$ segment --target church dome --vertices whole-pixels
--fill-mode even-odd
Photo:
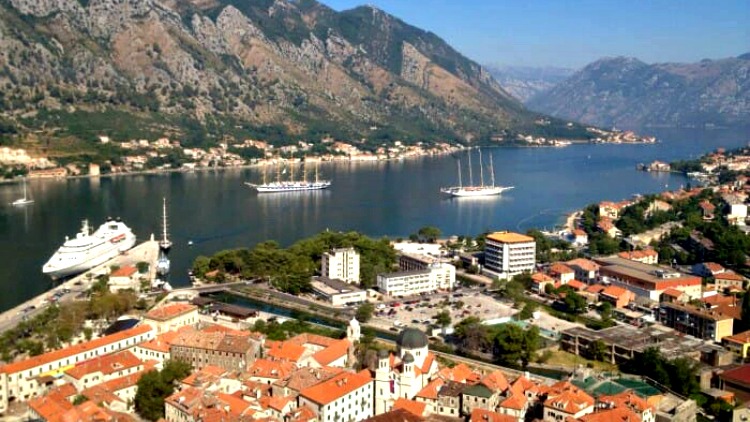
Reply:
[[[412,349],[423,348],[428,346],[428,339],[425,333],[418,329],[414,328],[405,328],[399,335],[397,339],[397,345],[401,348],[408,349]]]
[[[406,352],[403,357],[403,363],[408,364],[414,363],[415,362],[415,358],[414,357],[411,353],[407,352]]]
[[[385,359],[389,357],[389,353],[388,350],[382,349],[380,349],[377,354],[378,358],[381,359]]]

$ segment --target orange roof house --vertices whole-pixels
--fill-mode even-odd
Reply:
[[[617,286],[609,286],[600,292],[599,295],[600,300],[605,301],[611,303],[614,307],[619,308],[623,308],[627,306],[631,301],[635,299],[635,295],[630,291],[621,287]]]

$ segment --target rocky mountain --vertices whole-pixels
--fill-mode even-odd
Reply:
[[[618,57],[599,60],[587,66],[550,90],[539,94],[526,103],[530,108],[559,117],[607,127],[613,126],[629,128],[651,126],[735,126],[748,125],[750,121],[750,53],[738,57],[716,60],[703,60],[697,63],[670,63],[648,64],[633,58]]]
[[[25,137],[64,139],[93,139],[102,133],[118,139],[171,135],[188,144],[214,143],[226,138],[262,138],[276,143],[295,142],[301,138],[313,141],[327,135],[342,139],[360,139],[373,145],[396,140],[485,140],[500,133],[553,133],[564,138],[586,136],[584,128],[553,119],[542,127],[536,123],[539,118],[501,88],[487,71],[458,52],[436,35],[414,27],[370,5],[339,12],[313,0],[0,0],[0,133],[16,133],[15,138]]]
[[[567,68],[553,67],[506,66],[492,65],[486,65],[487,70],[500,84],[505,90],[520,101],[524,102],[542,92],[550,89],[573,74],[576,70]]]

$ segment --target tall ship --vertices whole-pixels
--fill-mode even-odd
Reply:
[[[467,151],[469,170],[469,185],[463,186],[462,179],[461,162],[457,159],[458,173],[458,186],[441,188],[441,192],[456,197],[475,197],[496,196],[507,190],[513,189],[513,187],[499,186],[495,185],[495,181],[494,168],[491,154],[490,156],[490,164],[491,184],[485,184],[484,173],[481,149],[478,150],[479,156],[480,180],[480,185],[474,185],[471,157],[470,152]]]
[[[82,272],[100,265],[133,247],[136,242],[136,237],[131,230],[119,219],[115,220],[109,219],[92,233],[88,221],[84,220],[80,231],[72,240],[66,236],[65,242],[43,266],[43,273],[48,275],[55,279],[72,275]]]
[[[263,173],[263,184],[256,184],[245,182],[245,184],[256,190],[259,193],[274,193],[281,192],[304,191],[325,189],[331,186],[331,180],[323,180],[319,178],[318,165],[316,161],[314,180],[307,181],[306,167],[303,167],[303,176],[301,180],[295,180],[294,173],[294,166],[291,167],[291,173],[288,180],[283,180],[282,175],[286,173],[286,168],[282,172],[280,164],[277,168],[276,180],[271,182],[267,182],[266,171],[265,166]]]

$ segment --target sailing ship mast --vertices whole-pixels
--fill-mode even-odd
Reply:
[[[496,186],[495,185],[495,175],[494,173],[493,158],[491,153],[490,158],[490,163],[491,179],[492,187]]]
[[[462,186],[462,174],[460,160],[455,160],[457,161],[458,173],[458,180],[459,188],[463,187]]]
[[[480,186],[484,187],[483,165],[481,149],[481,147],[478,151],[479,153],[480,173]]]
[[[163,217],[162,226],[163,230],[162,233],[162,239],[159,243],[162,250],[166,252],[171,248],[172,242],[168,238],[168,233],[167,235],[168,229],[167,221],[166,204],[166,198],[163,198]]]
[[[470,148],[467,152],[468,161],[469,173],[469,186],[473,186],[473,177],[472,170]]]

